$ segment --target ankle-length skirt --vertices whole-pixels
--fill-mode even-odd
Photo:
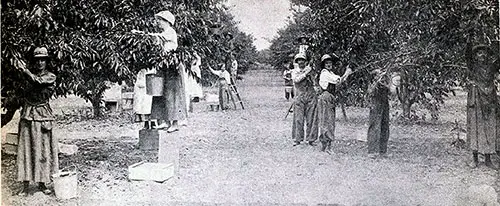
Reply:
[[[59,170],[58,151],[58,143],[57,138],[54,137],[52,133],[52,125],[53,121],[30,121],[32,120],[21,119],[19,125],[19,140],[17,156],[17,173],[18,181],[25,181],[46,183],[50,182],[50,176]]]

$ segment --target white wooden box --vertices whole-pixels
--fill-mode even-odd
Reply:
[[[174,164],[152,163],[141,162],[132,165],[128,167],[129,172],[128,176],[130,180],[149,180],[159,182],[163,182],[174,176]]]

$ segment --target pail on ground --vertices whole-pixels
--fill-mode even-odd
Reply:
[[[147,74],[146,77],[146,92],[148,95],[157,96],[162,96],[163,92],[163,81],[164,81],[163,77],[160,76],[156,74]]]
[[[76,172],[64,171],[66,172],[60,172],[52,175],[54,187],[54,191],[57,198],[62,199],[69,199],[77,197],[77,176]]]

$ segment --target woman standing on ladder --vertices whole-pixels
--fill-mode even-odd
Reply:
[[[160,71],[157,71],[157,75],[163,77],[163,92],[162,96],[154,96],[151,110],[151,119],[158,119],[161,124],[156,127],[158,129],[168,128],[167,132],[171,133],[179,130],[179,120],[185,120],[187,116],[184,84],[183,73],[185,68],[183,63],[164,66]],[[155,15],[159,24],[163,31],[160,33],[150,33],[146,34],[158,37],[158,42],[162,42],[163,52],[171,52],[176,50],[178,46],[177,39],[177,33],[172,27],[175,22],[175,17],[170,11],[161,11]],[[134,30],[131,32],[144,34],[144,32]]]

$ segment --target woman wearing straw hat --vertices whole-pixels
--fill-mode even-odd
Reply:
[[[185,120],[187,116],[184,83],[184,64],[181,63],[177,65],[169,65],[156,73],[163,78],[163,96],[154,96],[151,111],[151,119],[157,119],[162,123],[155,128],[159,129],[168,128],[166,132],[174,132],[179,130],[179,120]],[[148,33],[148,35],[157,36],[159,41],[163,43],[163,48],[164,52],[171,52],[177,49],[178,45],[177,38],[177,34],[172,27],[175,22],[175,17],[170,11],[161,11],[155,15],[160,26],[164,30],[160,33]],[[133,33],[145,33],[141,31],[132,30]]]
[[[220,68],[222,69],[218,70],[214,70],[211,66],[208,66],[209,71],[215,75],[219,76],[219,105],[222,111],[229,109],[229,100],[230,96],[229,85],[231,82],[231,78],[230,74],[227,70],[225,64],[221,64]]]
[[[331,144],[335,137],[335,115],[336,117],[335,108],[335,98],[334,96],[336,88],[336,85],[340,84],[345,81],[350,74],[351,74],[351,70],[348,68],[342,75],[340,72],[341,66],[339,57],[334,54],[331,56],[326,54],[321,57],[321,66],[322,70],[320,74],[319,80],[319,84],[322,90],[321,94],[318,98],[318,113],[319,135],[319,139],[322,144],[321,151],[325,151],[329,152]]]
[[[23,181],[23,186],[22,190],[19,194],[23,196],[27,194],[30,182],[37,182],[40,190],[45,194],[49,194],[52,192],[45,185],[50,182],[50,176],[58,171],[59,167],[58,158],[58,143],[57,139],[52,132],[54,117],[49,101],[54,92],[56,75],[47,70],[48,52],[46,48],[42,47],[34,49],[34,56],[36,63],[32,72],[24,67],[22,71],[26,76],[29,83],[24,96],[24,105],[21,111],[21,118],[19,124],[19,139],[17,157],[17,175],[18,181]]]
[[[317,138],[318,127],[317,129],[316,107],[317,101],[316,93],[314,89],[315,83],[314,73],[311,67],[306,65],[306,57],[304,53],[300,53],[294,56],[294,62],[298,66],[292,72],[292,79],[294,83],[296,91],[296,95],[293,107],[293,114],[292,137],[294,140],[293,146],[299,145],[304,139],[304,137],[311,147]],[[304,136],[304,126],[306,126],[306,132]]]

